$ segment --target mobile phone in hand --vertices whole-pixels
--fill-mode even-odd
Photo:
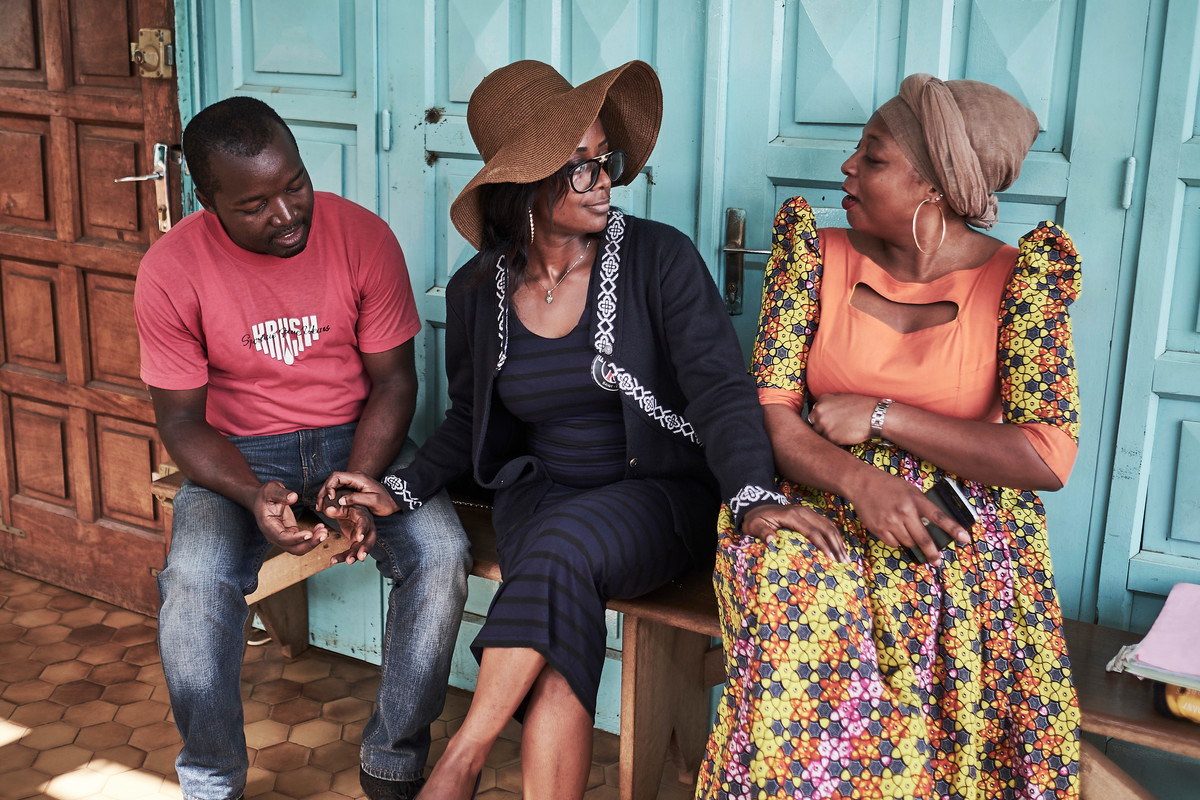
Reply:
[[[929,499],[963,528],[969,531],[977,520],[978,515],[967,499],[965,494],[955,481],[944,476],[924,494]],[[926,528],[938,549],[942,550],[954,542],[953,538],[931,519]],[[916,548],[908,548],[914,559],[919,563],[925,563],[927,559],[922,551]]]

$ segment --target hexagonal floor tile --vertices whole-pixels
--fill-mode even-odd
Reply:
[[[254,765],[277,773],[281,773],[299,768],[307,763],[310,753],[309,749],[291,742],[285,741],[259,750],[255,758]]]

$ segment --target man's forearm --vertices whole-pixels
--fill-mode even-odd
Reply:
[[[377,480],[392,463],[404,445],[415,410],[416,392],[402,386],[373,388],[358,423],[346,470],[360,472]]]
[[[214,428],[204,422],[188,422],[160,427],[160,433],[167,450],[185,476],[198,485],[224,496],[253,511],[256,496],[262,484],[238,449]]]

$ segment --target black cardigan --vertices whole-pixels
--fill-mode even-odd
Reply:
[[[786,503],[774,490],[774,465],[754,385],[744,367],[739,345],[722,301],[698,251],[687,237],[672,227],[612,211],[591,285],[592,335],[597,357],[592,373],[607,377],[612,390],[621,392],[626,440],[626,478],[689,479],[714,488],[728,503],[738,523],[745,510],[765,502]],[[447,288],[446,362],[451,405],[443,422],[421,448],[413,463],[382,480],[403,508],[412,509],[473,466],[476,483],[499,492],[516,491],[536,470],[524,447],[521,423],[495,398],[494,381],[505,361],[510,301],[503,258],[492,269],[494,280],[478,279],[479,255],[454,274]],[[673,514],[677,524],[686,517],[678,506],[688,498],[673,498]],[[521,502],[532,509],[545,489]]]

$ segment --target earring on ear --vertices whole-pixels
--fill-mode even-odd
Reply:
[[[924,254],[930,255],[936,252],[943,244],[946,231],[946,226],[945,217],[939,202],[942,197],[939,193],[938,198],[926,198],[916,207],[912,219],[912,232],[914,243],[919,251]],[[941,223],[941,232],[939,241],[935,247],[931,250],[924,249],[920,244],[917,234],[917,220],[920,210],[927,203],[933,203],[939,212]]]
[[[530,238],[529,243],[532,244],[535,238],[535,229],[533,216],[531,208],[528,213],[529,223]]]

